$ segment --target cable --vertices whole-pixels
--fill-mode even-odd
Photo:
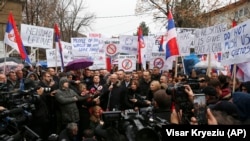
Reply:
[[[106,18],[117,18],[130,17],[142,15],[150,14],[152,13],[140,13],[142,14],[132,15],[125,15],[113,16],[99,17],[95,17],[95,19]]]

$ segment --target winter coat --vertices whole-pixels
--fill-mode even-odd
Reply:
[[[75,92],[71,89],[67,88],[66,89],[62,87],[64,83],[68,82],[67,78],[61,78],[59,84],[59,90],[58,90],[56,95],[55,96],[56,101],[58,101],[61,112],[62,124],[66,124],[72,122],[78,122],[79,120],[79,110],[78,110],[76,102],[84,100],[90,96],[81,97]],[[79,100],[77,100],[73,97],[75,97]]]

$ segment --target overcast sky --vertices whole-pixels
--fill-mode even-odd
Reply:
[[[165,30],[166,29],[162,26],[160,27],[154,24],[152,17],[148,14],[143,15],[139,16],[125,16],[128,15],[135,15],[136,0],[86,0],[89,11],[95,13],[97,17],[111,17],[109,18],[97,18],[93,24],[92,25],[93,30],[89,32],[97,33],[101,33],[104,36],[108,37],[122,35],[131,35],[136,32],[137,28],[141,22],[145,22],[147,26],[149,26],[151,32],[157,32],[161,30],[161,29]],[[124,17],[119,17],[119,16],[123,16]]]
[[[164,25],[164,23],[154,23],[152,18],[153,18],[150,14],[146,14],[139,16],[132,16],[133,15],[135,15],[136,0],[86,0],[86,5],[88,8],[89,12],[95,13],[97,17],[111,17],[109,18],[97,18],[95,21],[91,26],[93,30],[86,33],[84,34],[88,34],[89,32],[94,33],[101,33],[104,37],[108,37],[122,35],[131,35],[136,32],[137,28],[138,27],[140,23],[144,21],[149,28],[152,34],[153,33],[157,33],[166,31],[166,29]],[[222,5],[234,2],[239,0],[220,0],[218,1],[225,3]],[[131,15],[131,16],[127,16],[125,15]],[[208,1],[206,0],[201,0],[204,1]]]

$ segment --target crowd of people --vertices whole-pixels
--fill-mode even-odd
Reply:
[[[207,112],[208,124],[229,125],[235,125],[248,124],[250,113],[250,105],[248,101],[250,101],[250,82],[242,82],[237,79],[235,81],[230,77],[214,72],[210,75],[202,74],[197,74],[195,70],[190,74],[178,73],[176,78],[167,71],[161,71],[158,67],[148,70],[136,70],[132,72],[126,72],[123,70],[115,70],[110,72],[105,69],[95,70],[91,70],[87,68],[79,70],[70,70],[66,72],[56,72],[55,68],[50,68],[42,69],[41,67],[36,69],[29,67],[21,70],[11,71],[8,74],[0,73],[0,80],[1,86],[5,85],[8,91],[32,90],[32,92],[40,96],[39,100],[35,102],[36,109],[32,114],[32,120],[28,126],[42,138],[47,141],[49,134],[59,134],[58,140],[77,141],[84,140],[92,140],[105,141],[114,136],[109,136],[107,131],[105,134],[100,133],[96,129],[101,127],[105,124],[102,119],[102,113],[105,111],[123,111],[129,109],[137,111],[141,108],[153,106],[154,116],[164,119],[171,124],[197,124],[197,119],[191,115],[186,121],[180,120],[179,113],[185,111],[182,107],[176,108],[177,106],[174,100],[177,96],[167,92],[168,88],[174,88],[178,85],[182,85],[187,96],[189,104],[192,105],[193,99],[197,91],[192,90],[188,83],[185,83],[187,79],[196,79],[199,86],[199,92],[206,94],[206,103],[208,108]],[[0,111],[7,109],[8,105],[0,105]]]

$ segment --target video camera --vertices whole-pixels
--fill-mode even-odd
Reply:
[[[170,95],[172,95],[174,93],[179,94],[181,94],[185,93],[185,85],[189,85],[193,91],[195,93],[199,93],[200,91],[200,86],[199,82],[201,82],[197,79],[183,79],[185,80],[181,80],[183,81],[173,86],[169,86],[166,90],[166,93]]]
[[[138,112],[131,109],[127,110],[123,112],[119,111],[115,111],[103,112],[102,114],[102,118],[104,122],[104,126],[106,124],[105,128],[107,128],[107,125],[111,126],[116,129],[122,134],[125,135],[126,139],[129,141],[139,141],[144,140],[149,138],[153,141],[160,141],[161,137],[162,125],[165,125],[170,124],[167,121],[156,117],[152,119],[149,118],[148,113],[152,113],[152,107],[148,107],[146,108],[140,109]]]
[[[175,104],[175,107],[177,111],[181,109],[182,109],[183,116],[182,117],[182,124],[189,124],[189,120],[193,115],[192,111],[193,107],[193,103],[189,100],[188,95],[185,91],[186,86],[184,85],[189,85],[192,90],[194,94],[198,94],[201,93],[200,85],[199,82],[201,82],[197,79],[185,79],[181,82],[173,86],[169,86],[166,90],[166,93],[172,96],[172,99]]]
[[[32,89],[19,91],[1,93],[1,98],[5,99],[2,102],[6,105],[2,105],[8,110],[1,111],[0,114],[0,140],[17,141],[24,139],[22,138],[31,139],[32,137],[32,141],[34,139],[39,140],[39,136],[34,132],[30,129],[29,129],[27,125],[29,125],[32,119],[32,114],[35,109],[36,109],[35,104],[40,97],[40,96],[35,93],[33,87]]]

